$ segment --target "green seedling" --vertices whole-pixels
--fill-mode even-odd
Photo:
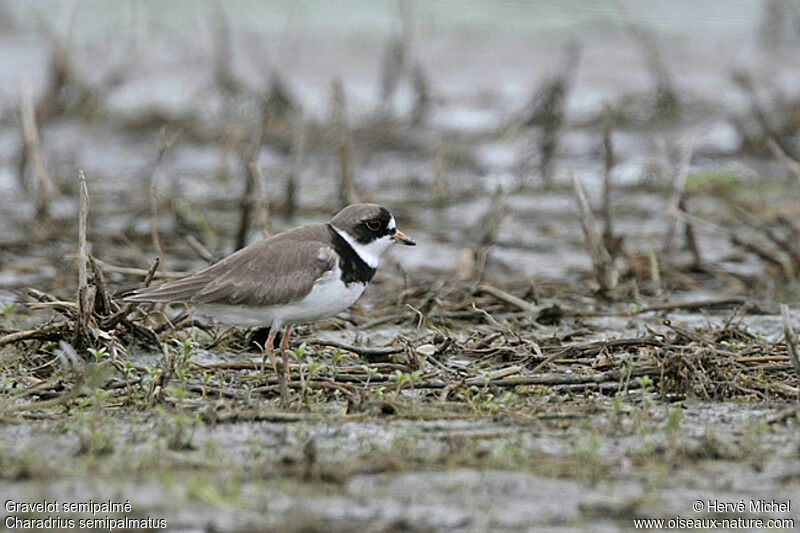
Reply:
[[[378,371],[378,369],[374,367],[364,366],[363,366],[368,376],[365,385],[367,388],[369,384],[372,377],[376,375]]]
[[[87,351],[94,357],[95,361],[95,363],[99,363],[103,356],[106,355],[107,347],[103,347],[99,349],[87,348]]]

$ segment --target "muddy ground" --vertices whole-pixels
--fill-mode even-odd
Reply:
[[[796,29],[780,17],[778,2],[745,2],[725,18],[690,3],[669,9],[639,1],[615,9],[575,1],[575,14],[539,4],[507,4],[471,17],[433,1],[369,6],[354,2],[342,13],[311,2],[302,9],[242,3],[172,6],[50,3],[36,8],[6,1],[0,4],[0,461],[0,501],[131,502],[130,511],[83,513],[3,509],[0,515],[8,529],[38,517],[164,519],[170,529],[219,531],[276,530],[628,530],[636,519],[717,519],[778,520],[769,526],[790,530],[800,517],[799,385],[778,304],[789,303],[788,322],[800,329],[800,192]],[[289,383],[274,374],[257,345],[264,334],[196,320],[181,307],[126,306],[117,296],[125,290],[189,273],[268,233],[327,219],[351,200],[386,204],[418,247],[391,250],[360,302],[344,314],[294,330]],[[79,299],[81,169],[88,199],[86,301]],[[578,188],[585,192],[593,219],[580,209]],[[743,503],[744,511],[716,505]]]

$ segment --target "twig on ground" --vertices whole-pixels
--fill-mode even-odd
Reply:
[[[532,312],[536,311],[535,306],[499,288],[483,283],[478,286],[478,291],[488,294],[501,301],[526,312]]]
[[[744,297],[731,297],[729,298],[723,298],[703,300],[678,301],[664,302],[651,305],[636,310],[636,314],[658,311],[672,311],[680,309],[685,310],[711,309],[725,307],[731,307],[744,305],[747,301]]]
[[[23,341],[36,339],[45,340],[56,340],[62,338],[65,327],[65,325],[62,321],[61,323],[49,324],[15,332],[10,333],[4,336],[0,337],[0,347],[8,344],[12,344]]]
[[[402,353],[405,349],[399,346],[392,346],[375,348],[369,347],[363,347],[350,345],[337,341],[317,339],[305,341],[308,344],[316,346],[324,346],[336,348],[354,353],[371,362],[385,362],[390,360],[389,356],[395,354]]]
[[[126,319],[129,314],[133,311],[135,304],[130,302],[123,305],[121,309],[108,317],[102,321],[102,325],[105,329],[109,329]],[[141,285],[142,288],[149,287],[153,279],[160,264],[160,258],[156,257],[151,266],[144,274],[144,279]]]
[[[99,259],[95,258],[95,262],[105,271],[139,277],[146,276],[150,270],[132,267],[124,267],[107,263]],[[190,272],[176,271],[166,271],[160,270],[153,275],[153,279],[175,279],[184,277],[190,274]]]

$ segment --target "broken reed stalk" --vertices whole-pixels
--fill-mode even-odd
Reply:
[[[614,235],[611,203],[612,175],[616,162],[612,137],[614,122],[612,108],[607,102],[604,106],[605,116],[605,121],[603,135],[604,157],[604,173],[603,180],[602,215],[604,227],[602,236],[604,245],[612,258],[616,257],[620,250],[623,241],[623,237]]]
[[[560,84],[550,87],[550,100],[547,105],[551,109],[547,118],[543,121],[541,134],[539,140],[540,164],[540,170],[543,186],[546,190],[552,187],[553,162],[558,146],[558,136],[563,120],[563,102],[565,98],[565,89]]]
[[[23,78],[20,83],[20,108],[22,135],[24,144],[23,157],[20,167],[20,181],[24,184],[24,170],[28,163],[31,167],[35,186],[35,215],[38,220],[47,220],[49,216],[49,207],[53,185],[47,169],[41,147],[34,106],[31,86],[27,79]]]
[[[115,305],[111,297],[108,292],[102,271],[95,261],[91,253],[88,257],[89,264],[91,268],[93,281],[97,291],[98,298],[95,302],[95,311],[102,314],[109,314],[112,312]]]
[[[393,35],[387,43],[384,53],[382,64],[380,87],[379,115],[387,116],[391,114],[393,98],[402,76],[406,59],[406,54],[407,44],[404,36],[398,35]]]
[[[768,137],[766,141],[767,145],[775,158],[779,160],[795,179],[800,186],[800,163],[790,158],[773,137]]]
[[[244,167],[244,187],[240,201],[240,221],[235,243],[235,249],[242,249],[247,243],[247,235],[249,231],[252,210],[259,200],[256,197],[258,189],[262,188],[256,182],[260,175],[260,170],[257,163],[263,138],[266,120],[268,119],[268,105],[265,101],[258,123],[252,136],[251,144],[243,153],[241,161]]]
[[[735,71],[732,76],[734,82],[738,84],[747,94],[750,101],[752,114],[761,129],[762,139],[766,141],[769,147],[769,140],[772,140],[780,149],[782,153],[787,155],[791,154],[794,155],[792,147],[786,140],[772,125],[767,112],[761,103],[751,75],[744,71]]]
[[[692,267],[696,269],[703,269],[703,260],[699,248],[695,231],[694,226],[691,220],[684,220],[684,233],[687,247],[692,255]],[[678,206],[679,210],[685,213],[688,212],[686,194],[682,195]]]
[[[552,182],[554,161],[558,151],[559,137],[565,121],[565,105],[577,68],[581,50],[577,44],[571,43],[566,46],[561,65],[557,74],[540,85],[523,111],[521,123],[524,127],[540,126],[541,130],[538,138],[539,166],[543,187],[547,189],[551,188]]]
[[[607,293],[611,291],[616,287],[618,279],[618,273],[613,260],[597,231],[594,218],[587,200],[580,180],[573,173],[572,178],[573,186],[581,216],[581,222],[587,248],[592,260],[593,272],[602,292]]]
[[[164,255],[160,240],[159,231],[159,225],[158,202],[156,191],[156,182],[157,172],[160,166],[166,151],[175,141],[180,133],[180,129],[171,140],[167,140],[166,130],[166,126],[162,126],[159,135],[159,149],[157,155],[150,177],[149,187],[151,211],[151,234],[152,242],[155,252],[159,257],[163,257]]]
[[[786,346],[788,355],[796,374],[800,379],[800,350],[798,347],[797,337],[792,326],[788,306],[785,304],[781,304],[780,307],[781,314],[783,321]]]
[[[522,299],[515,296],[503,290],[488,284],[482,283],[477,288],[478,291],[488,294],[499,300],[519,309],[525,312],[532,312],[536,310],[535,306]]]
[[[45,88],[35,106],[37,119],[42,123],[57,115],[63,113],[71,107],[78,108],[97,96],[79,79],[71,61],[71,57],[75,24],[79,1],[68,2],[66,17],[60,17],[58,21],[65,20],[66,24],[61,32],[55,31],[40,13],[36,13],[40,27],[49,38],[51,49]]]
[[[674,177],[672,185],[672,194],[667,208],[668,224],[662,251],[663,258],[665,263],[669,262],[674,249],[681,202],[681,200],[685,193],[685,185],[688,177],[691,159],[693,151],[693,139],[690,138],[684,143],[681,158],[678,169]]]
[[[442,139],[438,144],[434,152],[432,160],[433,179],[432,190],[434,197],[439,205],[444,205],[446,201],[448,192],[447,179],[447,158],[448,148],[446,140]]]
[[[476,280],[480,281],[484,279],[486,269],[490,252],[496,241],[498,232],[502,223],[509,211],[508,207],[503,200],[503,190],[498,186],[493,194],[487,210],[478,221],[475,234],[479,235],[473,249],[472,254],[474,261],[472,272],[472,277]]]
[[[331,118],[339,162],[338,201],[341,209],[354,201],[352,169],[352,141],[347,122],[345,94],[341,80],[337,78],[332,83],[332,98],[331,103],[332,107]]]
[[[233,74],[231,69],[232,61],[231,33],[229,23],[222,3],[218,0],[211,0],[209,16],[212,34],[214,54],[212,62],[213,73],[216,84],[224,91],[229,94],[238,94],[243,88]]]
[[[247,235],[249,231],[250,221],[250,215],[253,205],[254,183],[254,178],[249,165],[246,165],[245,174],[245,180],[244,187],[239,204],[239,212],[240,218],[234,248],[238,250],[244,247],[247,243]]]
[[[297,183],[302,169],[305,153],[307,138],[307,128],[302,109],[295,114],[292,143],[292,167],[286,179],[284,206],[285,216],[290,219],[295,215],[297,204]]]
[[[607,244],[613,235],[611,209],[611,186],[612,172],[615,165],[615,157],[612,140],[612,132],[613,128],[612,117],[610,106],[606,103],[605,108],[605,121],[603,133],[604,160],[603,193],[602,214],[604,225],[603,237]]]
[[[380,82],[380,94],[378,115],[386,117],[393,113],[393,100],[402,79],[407,70],[413,25],[413,14],[409,3],[400,0],[397,5],[398,9],[395,20],[396,26],[385,47],[381,65]]]
[[[89,198],[85,175],[83,170],[79,170],[79,207],[78,230],[79,247],[78,254],[78,304],[79,308],[78,325],[76,328],[76,339],[86,327],[88,323],[90,314],[88,294],[88,277],[87,273],[88,255],[87,233],[89,204]]]
[[[670,117],[677,115],[680,111],[680,101],[669,70],[666,65],[655,37],[651,31],[640,24],[628,0],[623,0],[618,4],[627,20],[625,27],[639,46],[656,84],[656,110],[658,115]]]
[[[411,113],[411,125],[418,126],[422,124],[427,116],[429,111],[431,98],[430,96],[429,81],[421,64],[417,62],[412,69],[411,74],[413,90],[415,98]]]
[[[248,165],[249,172],[252,177],[253,185],[254,203],[257,225],[260,229],[263,238],[267,238],[272,235],[270,208],[269,202],[267,198],[264,184],[264,180],[260,164],[254,158]]]
[[[281,78],[278,72],[273,70],[270,75],[270,80],[266,98],[267,103],[271,115],[277,117],[282,118],[289,117],[299,109],[297,102],[297,98],[292,94]]]

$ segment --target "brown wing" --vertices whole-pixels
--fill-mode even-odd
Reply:
[[[326,225],[312,225],[290,231],[253,244],[240,250],[209,267],[190,276],[154,287],[135,291],[125,300],[137,302],[166,302],[211,303],[258,306],[277,305],[301,299],[309,293],[315,281],[325,272],[336,266],[336,255],[325,239],[327,229]]]

